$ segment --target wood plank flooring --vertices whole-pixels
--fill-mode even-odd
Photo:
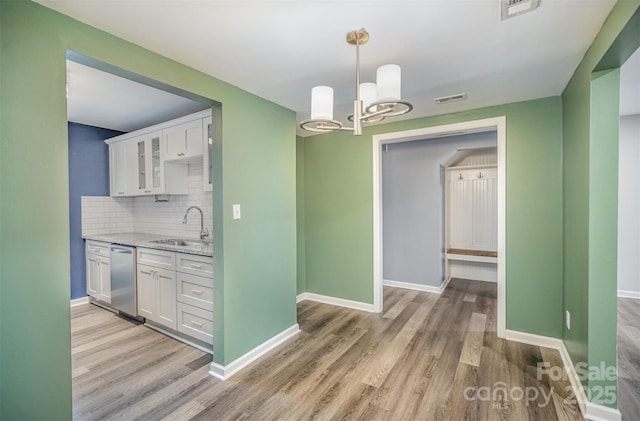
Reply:
[[[561,367],[558,351],[503,340],[496,337],[496,284],[453,279],[442,295],[385,287],[383,313],[374,314],[306,301],[297,305],[301,333],[250,365],[224,383],[208,375],[209,356],[142,326],[137,326],[95,306],[85,305],[72,309],[72,344],[74,420],[236,420],[348,420],[580,420],[579,411],[566,392],[567,382],[537,376],[537,364],[544,360]]]
[[[640,420],[640,300],[624,298],[618,298],[618,398],[619,408],[624,421],[631,421]]]

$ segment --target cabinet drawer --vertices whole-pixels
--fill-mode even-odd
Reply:
[[[169,269],[175,269],[175,252],[137,247],[137,263],[147,265],[153,266],[158,268]]]
[[[184,253],[176,253],[176,259],[177,271],[180,272],[213,278],[213,259],[212,257],[196,255]]]
[[[212,279],[178,272],[177,275],[177,300],[183,303],[187,304],[209,311],[213,310],[213,290]]]
[[[178,323],[178,331],[209,344],[213,344],[213,312],[204,310],[180,302],[177,303]]]
[[[110,243],[92,240],[86,240],[86,254],[91,254],[103,257],[110,258]]]

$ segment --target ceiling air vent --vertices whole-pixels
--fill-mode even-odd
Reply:
[[[537,9],[539,4],[539,0],[500,0],[500,6],[501,20],[505,20],[505,19],[520,15]]]
[[[467,98],[467,94],[465,93],[459,93],[461,94],[457,94],[443,97],[435,98],[434,101],[439,105],[466,100]]]

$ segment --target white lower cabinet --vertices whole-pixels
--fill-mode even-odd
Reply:
[[[175,330],[177,329],[176,318],[176,274],[173,268],[175,260],[175,253],[166,251],[141,248],[137,248],[137,259],[147,264],[137,264],[137,280],[138,314],[149,320]]]
[[[137,252],[138,259],[137,270],[138,314],[153,322],[210,345],[213,345],[213,289],[212,258],[210,257],[143,248],[138,247]]]
[[[212,258],[202,256],[176,253],[177,277],[178,323],[178,331],[210,344],[213,343],[213,271]]]
[[[85,245],[86,265],[86,279],[87,295],[107,303],[111,302],[110,258],[109,243],[88,240]]]
[[[170,270],[155,268],[144,265],[138,265],[137,270],[138,304],[138,314],[150,320],[172,329],[176,329],[176,307],[175,284],[175,272]]]

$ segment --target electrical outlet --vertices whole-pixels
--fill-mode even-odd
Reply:
[[[233,204],[232,208],[233,212],[232,212],[234,221],[235,220],[237,220],[241,219],[241,209],[240,204]]]
[[[565,318],[566,324],[567,329],[570,330],[571,328],[571,315],[570,311],[566,310]]]

